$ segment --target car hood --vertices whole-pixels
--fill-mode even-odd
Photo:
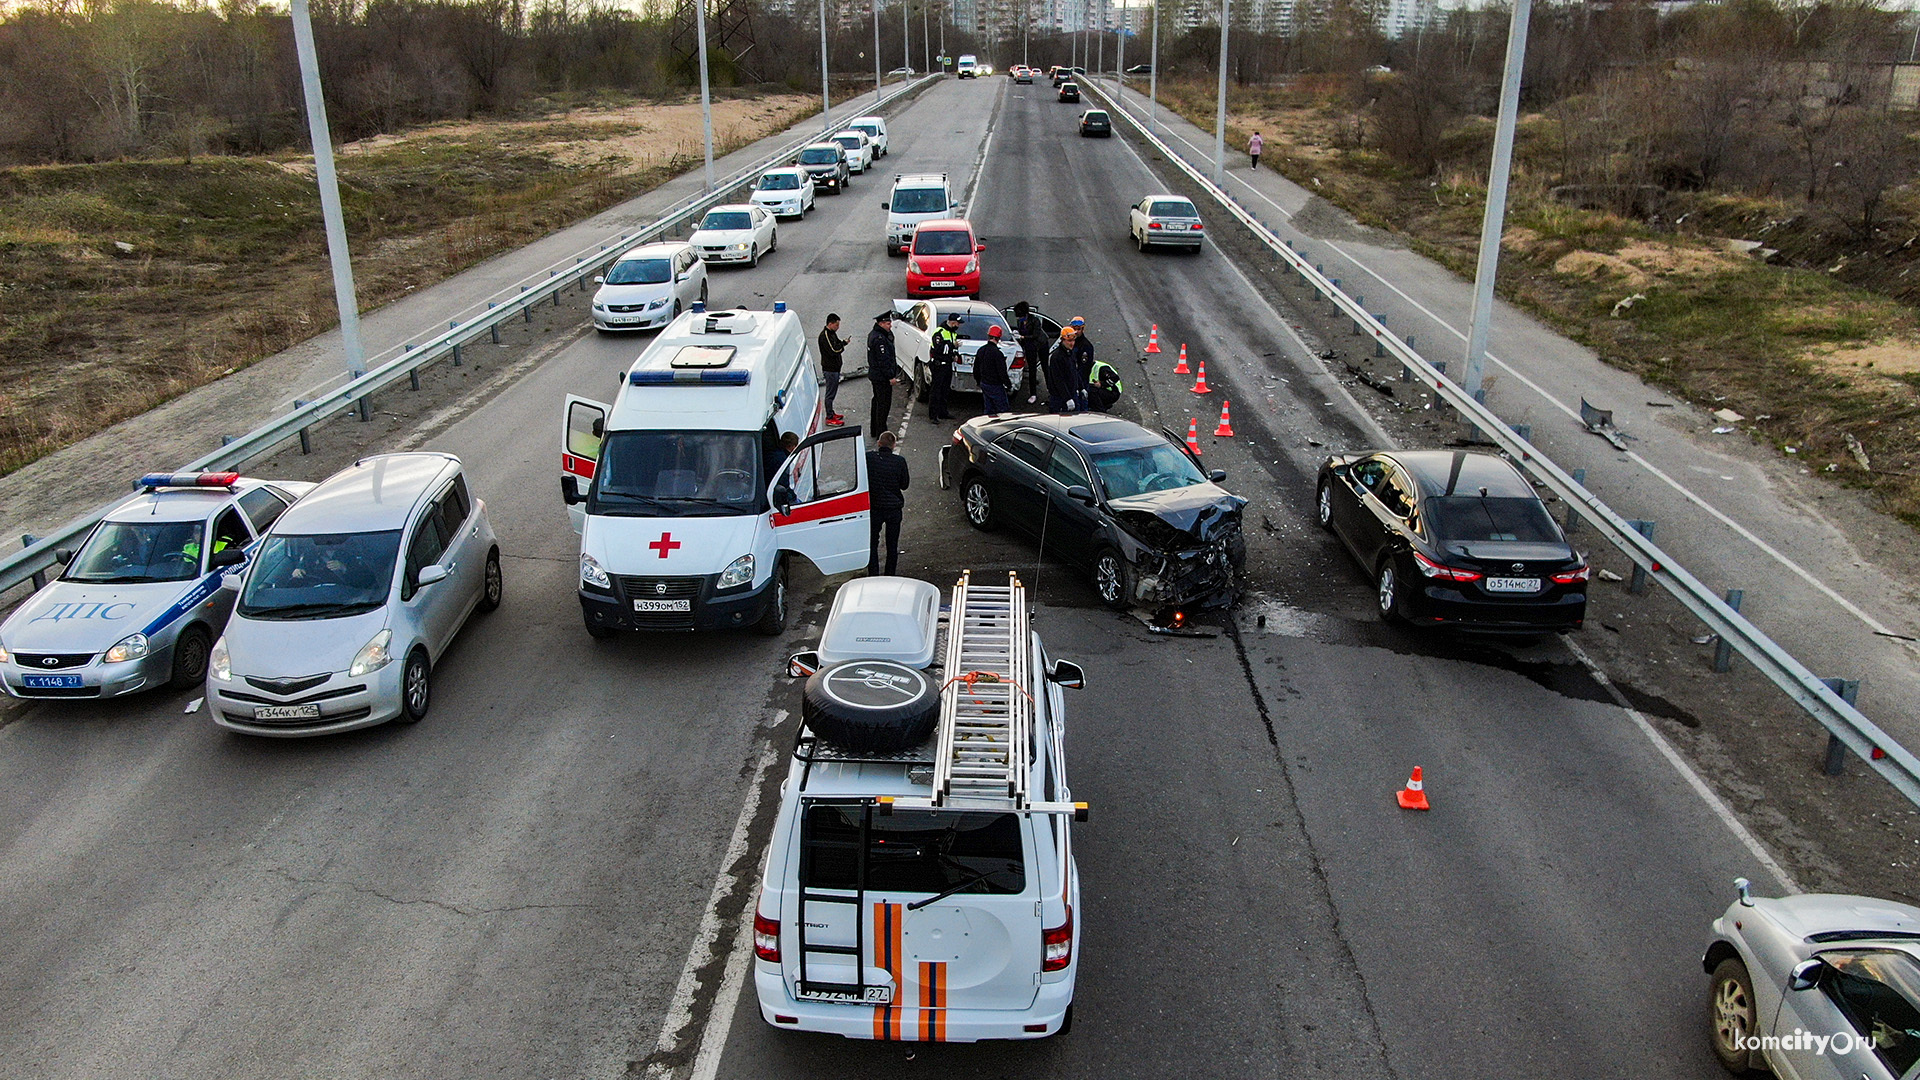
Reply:
[[[654,284],[602,285],[595,294],[594,302],[598,304],[630,304],[647,302],[672,295],[673,287],[671,282]]]
[[[218,572],[193,580],[128,584],[93,584],[57,581],[33,595],[0,625],[0,640],[9,650],[32,652],[96,652],[104,650],[131,634],[144,631],[156,618],[190,593],[203,600],[218,584]]]
[[[1813,935],[1839,931],[1860,931],[1920,933],[1920,908],[1866,896],[1830,894],[1803,894],[1772,899],[1755,898],[1755,906],[1763,910],[1793,937],[1803,940]]]
[[[750,229],[738,230],[698,230],[691,235],[688,242],[694,245],[703,245],[716,246],[725,244],[750,242],[754,237],[754,231]]]
[[[225,633],[232,673],[237,677],[252,676],[262,678],[286,679],[348,670],[359,650],[377,633],[387,626],[388,610],[384,607],[360,614],[336,618],[287,620],[251,619],[234,614]],[[405,649],[404,641],[392,645],[396,654]]]
[[[949,255],[929,255],[913,254],[912,260],[924,274],[949,274],[961,272],[972,258],[969,254]]]
[[[1109,507],[1120,522],[1141,539],[1162,548],[1193,541],[1209,542],[1239,528],[1240,512],[1247,501],[1209,482],[1109,500]],[[1167,536],[1164,531],[1170,528],[1179,536]]]
[[[719,573],[738,556],[756,552],[760,532],[768,521],[762,513],[703,517],[642,518],[607,515],[589,515],[582,536],[581,551],[593,557],[609,574],[635,576],[701,576]],[[764,580],[765,568],[756,570],[756,578]],[[665,539],[664,554],[658,545]]]
[[[804,189],[795,188],[782,190],[756,190],[752,195],[750,201],[756,204],[782,204],[803,198],[804,194]]]

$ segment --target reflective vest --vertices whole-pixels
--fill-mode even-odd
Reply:
[[[932,338],[932,342],[929,361],[936,364],[951,364],[957,359],[959,352],[959,338],[956,332],[943,325],[935,329]]]
[[[1111,390],[1116,393],[1121,393],[1124,389],[1119,378],[1118,371],[1104,360],[1096,360],[1091,370],[1089,384],[1095,386],[1103,385],[1103,378],[1106,374],[1111,376]]]

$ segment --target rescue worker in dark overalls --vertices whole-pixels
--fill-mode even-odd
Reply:
[[[1090,377],[1085,392],[1089,410],[1108,413],[1118,401],[1123,391],[1118,371],[1104,360],[1096,360],[1093,364]]]
[[[947,400],[951,387],[955,364],[960,358],[958,331],[963,317],[957,312],[950,312],[942,325],[934,330],[931,338],[929,355],[930,381],[928,397],[928,417],[930,422],[937,423],[952,419],[947,410]]]

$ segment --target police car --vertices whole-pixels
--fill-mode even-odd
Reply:
[[[23,698],[108,698],[164,684],[176,690],[197,686],[204,677],[211,645],[228,620],[235,593],[220,586],[225,575],[246,563],[255,537],[313,485],[309,483],[249,479],[230,473],[148,474],[135,482],[139,492],[113,508],[70,556],[60,577],[16,609],[0,627],[0,678],[9,694]]]

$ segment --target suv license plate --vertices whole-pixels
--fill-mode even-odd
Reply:
[[[1533,593],[1539,591],[1541,586],[1541,579],[1533,578],[1490,577],[1485,580],[1488,592],[1509,593]]]
[[[643,599],[637,599],[632,602],[635,612],[690,612],[690,599],[653,600]]]
[[[260,720],[311,719],[320,719],[320,706],[316,704],[304,705],[256,706],[254,710],[254,718]]]
[[[846,993],[801,990],[796,992],[796,997],[805,1000],[861,1004],[890,1004],[893,999],[892,988],[888,986],[869,986],[864,988],[864,997]]]
[[[82,686],[81,675],[48,675],[26,674],[21,677],[25,688],[78,688]]]

